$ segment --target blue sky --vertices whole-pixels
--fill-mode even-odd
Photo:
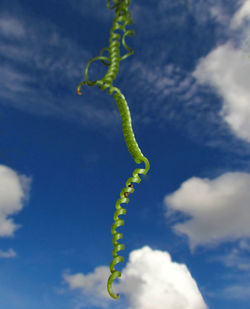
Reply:
[[[131,1],[130,7],[134,24],[127,28],[135,30],[136,35],[125,40],[135,54],[121,62],[119,73],[113,84],[121,90],[129,104],[135,137],[142,152],[149,160],[151,167],[146,178],[137,184],[128,204],[122,204],[127,210],[124,227],[118,228],[123,235],[124,250],[119,253],[126,259],[115,267],[122,272],[122,278],[114,281],[114,291],[121,294],[120,301],[115,301],[109,297],[106,288],[113,248],[111,230],[116,202],[122,189],[135,168],[139,167],[128,152],[122,133],[121,120],[115,100],[97,87],[82,87],[82,96],[76,95],[76,86],[85,78],[83,73],[90,58],[98,56],[101,49],[107,46],[115,11],[106,9],[106,1],[96,0],[87,1],[71,0],[58,1],[2,0],[0,6],[0,83],[0,307],[12,309],[78,309],[85,308],[152,309],[216,309],[227,308],[248,309],[250,299],[250,192],[250,104],[249,84],[250,80],[250,1],[195,0],[179,1]],[[90,67],[89,80],[102,79],[108,68],[96,60]],[[121,46],[121,54],[127,52]]]

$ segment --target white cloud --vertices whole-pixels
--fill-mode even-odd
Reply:
[[[214,87],[223,99],[223,106],[220,112],[220,115],[229,126],[237,137],[250,142],[250,104],[249,106],[250,98],[250,93],[249,89],[250,79],[250,65],[246,65],[242,59],[244,53],[240,50],[234,48],[231,42],[227,42],[227,43],[216,48],[205,57],[201,58],[195,70],[192,75],[197,78],[198,82],[202,84],[209,84]]]
[[[130,254],[128,263],[123,271],[124,276],[122,280],[121,287],[125,292],[127,294],[131,304],[130,309],[147,309],[156,308],[161,309],[165,308],[172,309],[202,309],[207,307],[200,293],[196,283],[192,277],[186,265],[173,262],[169,253],[158,250],[152,250],[150,247],[146,246],[141,249],[135,250]]]
[[[231,28],[233,29],[237,28],[241,26],[245,20],[250,20],[250,0],[241,0],[242,4],[238,10],[237,10],[232,19],[230,25]]]
[[[108,296],[107,292],[105,289],[106,283],[106,279],[109,275],[109,271],[108,267],[104,266],[100,266],[95,269],[94,273],[89,273],[91,274],[84,275],[81,273],[77,273],[73,275],[69,275],[67,270],[63,275],[63,277],[65,281],[69,284],[70,289],[81,289],[83,293],[90,294],[97,294],[102,297],[107,298]]]
[[[192,277],[186,265],[173,262],[168,252],[157,250],[152,250],[150,247],[146,246],[140,249],[132,251],[129,256],[129,260],[126,266],[122,271],[122,276],[119,284],[113,284],[114,292],[125,293],[129,304],[129,309],[150,309],[154,308],[161,309],[206,309],[207,307],[202,297],[195,281]],[[78,288],[85,294],[94,295],[111,300],[106,290],[106,285],[108,277],[110,273],[108,267],[98,267],[93,274],[84,275],[80,273],[73,275],[63,275],[72,290]]]
[[[21,211],[25,200],[28,200],[29,196],[29,191],[30,187],[31,179],[24,175],[18,175],[15,171],[10,168],[0,164],[0,237],[13,237],[15,231],[22,226],[19,224],[15,224],[12,218],[8,217]]]
[[[7,251],[0,250],[0,258],[9,258],[16,257],[16,252],[12,249],[10,249]]]
[[[179,189],[173,193],[166,196],[164,200],[166,208],[169,208],[166,213],[166,217],[170,216],[178,210],[192,217],[191,219],[182,223],[178,223],[173,226],[175,232],[188,236],[191,250],[192,250],[198,245],[216,245],[224,241],[246,237],[250,237],[250,202],[250,193],[249,189],[250,185],[250,175],[246,173],[234,172],[230,173],[226,173],[212,180],[193,177],[183,182]]]
[[[249,34],[250,28],[250,0],[237,2],[238,8],[232,17],[227,13],[223,2],[219,1],[209,1],[207,4],[209,10],[223,28],[223,33],[228,36],[229,40],[224,44],[218,45],[204,57],[199,60],[196,68],[192,74],[200,84],[206,84],[212,86],[222,99],[222,108],[218,115],[228,124],[234,135],[245,141],[250,142],[250,104],[250,93],[249,89],[250,79],[250,58],[247,56],[250,55],[250,38]],[[194,10],[203,10],[204,6],[199,3],[194,4]],[[197,14],[198,19],[203,14]],[[221,27],[218,27],[218,31],[221,31]]]

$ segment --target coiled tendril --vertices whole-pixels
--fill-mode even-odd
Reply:
[[[127,46],[125,39],[126,36],[133,36],[136,32],[133,30],[126,30],[126,26],[133,24],[131,13],[128,9],[131,0],[112,0],[114,6],[110,6],[110,0],[107,0],[107,8],[111,9],[115,9],[115,15],[112,27],[110,33],[109,47],[102,48],[98,57],[93,58],[89,61],[85,70],[85,80],[78,85],[77,92],[81,96],[81,87],[85,84],[92,86],[98,85],[99,88],[104,91],[108,88],[108,94],[113,96],[118,106],[122,120],[122,128],[126,144],[130,153],[137,164],[145,162],[145,169],[134,169],[133,176],[129,178],[126,183],[126,187],[121,190],[119,198],[116,203],[116,210],[114,216],[114,222],[111,228],[111,232],[113,236],[112,244],[115,246],[112,253],[113,257],[110,267],[111,274],[107,283],[107,289],[110,296],[115,299],[119,299],[120,295],[113,292],[112,285],[114,279],[121,277],[121,272],[114,269],[116,264],[125,261],[123,257],[118,255],[118,251],[125,249],[125,245],[116,242],[124,236],[116,231],[117,227],[124,225],[124,220],[119,219],[119,215],[126,215],[126,210],[119,205],[122,203],[127,203],[130,201],[127,197],[129,193],[133,193],[134,189],[131,183],[140,183],[141,180],[138,174],[142,174],[146,175],[150,167],[148,159],[144,157],[136,141],[133,131],[131,121],[130,111],[124,96],[119,89],[113,86],[112,84],[118,73],[120,62],[134,53],[133,49]],[[88,69],[90,64],[96,60],[100,60],[104,65],[108,66],[108,70],[106,74],[102,79],[94,81],[88,81]],[[123,31],[122,44],[128,53],[121,57],[119,48],[121,35],[114,31],[119,30]],[[108,51],[109,57],[102,56],[104,51]]]

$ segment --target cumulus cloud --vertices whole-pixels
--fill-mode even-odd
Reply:
[[[12,218],[9,218],[9,216],[16,214],[22,210],[24,206],[24,202],[28,200],[29,196],[29,191],[31,182],[31,178],[24,175],[20,175],[10,168],[0,164],[0,237],[13,237],[15,231],[21,227],[21,225],[14,223]]]
[[[73,275],[69,275],[67,270],[63,275],[63,277],[65,281],[69,284],[70,289],[81,289],[83,293],[89,294],[93,293],[94,294],[98,294],[99,296],[103,296],[104,298],[108,296],[106,291],[105,288],[106,283],[106,279],[109,275],[109,268],[105,266],[100,266],[95,269],[94,273],[92,273],[85,275],[81,273],[77,273]]]
[[[219,6],[215,3],[209,4],[210,8],[220,17],[218,21],[224,20],[225,32],[230,39],[225,43],[218,45],[205,56],[199,60],[192,76],[196,78],[198,83],[212,86],[212,87],[222,99],[222,107],[219,115],[228,125],[234,135],[245,141],[250,142],[250,105],[249,107],[250,95],[249,87],[250,79],[250,60],[246,55],[250,55],[250,38],[249,34],[250,28],[250,0],[238,2],[238,8],[232,17],[222,18],[223,14],[221,8],[218,12],[219,7],[223,8],[224,6]]]
[[[250,143],[250,107],[249,103],[250,99],[250,93],[249,89],[250,79],[250,66],[247,66],[242,59],[244,53],[240,50],[234,48],[231,42],[227,42],[226,44],[219,46],[213,50],[205,57],[201,58],[195,70],[192,74],[200,84],[209,84],[216,90],[223,100],[223,105],[220,114],[222,118],[229,126],[236,136]]]
[[[206,309],[207,307],[199,290],[195,281],[191,275],[186,265],[173,262],[169,253],[158,250],[152,250],[150,247],[146,246],[140,249],[132,251],[129,256],[129,260],[126,266],[122,271],[122,276],[119,284],[113,284],[113,288],[116,293],[125,294],[129,303],[129,309],[150,309],[154,308],[161,309]],[[96,268],[93,274],[84,275],[80,273],[74,275],[64,274],[64,279],[69,285],[71,289],[80,289],[85,294],[95,295],[110,300],[106,288],[106,284],[109,274],[109,268],[104,266]]]
[[[207,178],[203,179],[197,177],[193,177],[183,182],[179,189],[173,193],[168,195],[163,199],[166,207],[166,218],[173,215],[176,211],[180,211],[192,217],[191,219],[182,223],[175,224],[173,228],[176,233],[188,236],[191,250],[192,250],[198,245],[215,245],[227,240],[238,239],[244,237],[250,237],[250,206],[249,202],[250,198],[250,175],[246,173],[234,172],[226,173],[212,180]]]

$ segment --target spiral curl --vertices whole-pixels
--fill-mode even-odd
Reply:
[[[114,299],[119,299],[120,295],[113,292],[112,285],[114,279],[121,277],[121,272],[116,270],[115,269],[115,265],[124,261],[123,257],[119,256],[117,252],[125,249],[125,245],[118,243],[118,240],[122,238],[123,234],[116,231],[117,227],[124,225],[124,220],[119,219],[119,215],[126,215],[126,209],[122,208],[120,204],[129,202],[127,195],[134,192],[132,182],[140,184],[141,180],[138,174],[146,175],[150,167],[149,161],[142,153],[137,143],[133,132],[130,112],[128,105],[124,96],[119,89],[113,86],[112,84],[118,73],[120,62],[134,53],[133,49],[127,46],[125,40],[126,36],[133,36],[136,32],[133,30],[126,30],[126,26],[133,24],[131,13],[127,10],[130,4],[130,0],[113,0],[113,6],[110,6],[110,0],[107,0],[107,7],[110,9],[115,9],[115,15],[112,27],[110,33],[109,47],[102,48],[98,57],[92,58],[88,63],[85,70],[85,80],[78,85],[77,92],[81,96],[81,87],[85,84],[92,86],[98,85],[99,88],[104,91],[108,88],[108,94],[113,96],[119,109],[122,121],[122,128],[125,140],[128,150],[137,164],[144,162],[146,168],[134,169],[133,176],[129,178],[126,183],[126,187],[121,190],[119,198],[116,203],[116,210],[114,216],[114,222],[111,228],[111,232],[113,236],[112,243],[114,247],[112,253],[113,259],[110,265],[111,276],[110,274],[107,284],[107,289],[110,296]],[[90,64],[96,60],[100,60],[104,65],[108,66],[108,71],[102,79],[94,81],[88,81],[88,69]],[[123,31],[122,44],[128,53],[121,57],[119,48],[120,44],[121,35],[114,31],[119,30]],[[110,57],[103,57],[103,51],[108,51]]]

